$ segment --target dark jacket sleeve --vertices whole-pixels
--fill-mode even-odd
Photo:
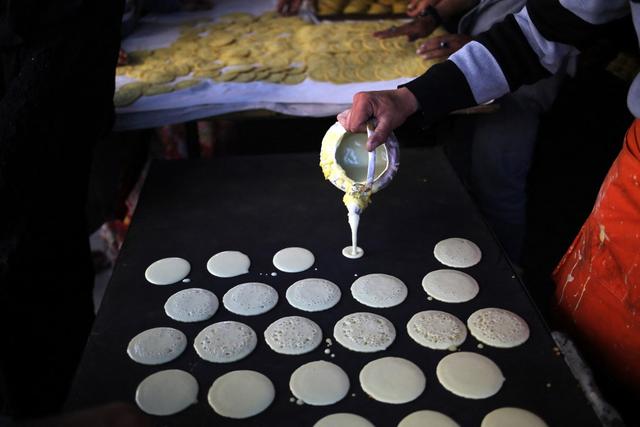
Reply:
[[[562,4],[557,0],[529,0],[524,9],[500,22],[455,53],[446,61],[433,67],[421,76],[405,85],[417,98],[427,123],[435,121],[456,109],[467,107],[488,101],[515,90],[522,85],[534,83],[562,69],[586,46],[602,35],[618,19],[628,13],[627,0],[600,0],[585,6],[581,0],[565,0]]]

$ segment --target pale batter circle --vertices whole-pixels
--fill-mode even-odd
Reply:
[[[463,238],[449,238],[436,243],[434,250],[434,255],[436,259],[444,265],[456,268],[466,268],[477,264],[481,259],[481,250],[475,243]]]
[[[432,310],[418,312],[411,318],[407,324],[407,331],[410,337],[419,344],[425,347],[438,350],[444,350],[459,347],[465,340],[467,335],[467,331],[463,322],[454,315],[442,311]]]
[[[220,363],[228,363],[242,359],[251,353],[255,348],[257,344],[257,337],[253,329],[242,323],[234,321],[226,321],[213,324],[205,328],[198,334],[194,340],[194,347],[198,355],[203,359],[211,362]]]
[[[168,298],[164,306],[165,312],[172,319],[182,322],[197,322],[206,320],[212,317],[217,311],[219,307],[219,303],[218,299],[214,293],[204,289],[198,288],[190,288],[179,291]]]
[[[460,427],[460,425],[448,416],[438,411],[426,410],[421,410],[412,413],[403,418],[397,427]]]
[[[377,308],[386,308],[395,306],[400,304],[406,299],[408,292],[407,288],[401,280],[393,276],[385,274],[378,273],[376,274],[370,274],[360,277],[354,281],[351,287],[352,296],[359,302],[367,306]]]
[[[337,342],[347,349],[358,352],[375,352],[384,350],[392,344],[396,336],[396,331],[393,323],[384,317],[376,314],[364,312],[359,312],[346,315],[335,324],[333,334]]]
[[[258,372],[250,370],[238,370],[227,373],[221,376],[214,381],[208,392],[208,402],[216,413],[224,417],[236,419],[245,419],[256,415],[262,412],[270,406],[274,399],[275,395],[275,389],[273,384],[269,378]]]
[[[468,274],[456,270],[446,269],[439,269],[431,272],[424,276],[422,282],[422,286],[427,294],[437,300],[450,303],[460,303],[472,300],[479,293],[479,286],[476,280]]]
[[[268,346],[274,351],[281,354],[296,355],[308,353],[318,347],[322,340],[322,330],[316,323],[307,318],[299,316],[289,316],[278,319],[268,326],[264,333],[265,340]]]
[[[354,253],[353,248],[353,246],[351,245],[344,248],[343,248],[342,252],[343,256],[344,256],[351,259],[357,259],[361,258],[364,254],[364,250],[358,246],[356,246],[356,249]]]
[[[167,285],[179,282],[188,276],[190,272],[190,266],[189,262],[182,258],[176,257],[171,257],[158,260],[154,262],[146,269],[145,274],[146,280],[155,285]]]
[[[197,403],[198,384],[195,378],[187,372],[181,370],[174,369],[170,370],[165,370],[152,374],[144,379],[138,386],[136,390],[135,399],[136,403],[141,410],[150,415],[164,416],[176,414],[191,405]]]
[[[281,271],[291,273],[296,273],[304,271],[310,268],[315,263],[315,258],[312,252],[304,248],[296,247],[288,247],[277,252],[273,258],[273,263],[276,268]]]
[[[286,292],[286,298],[290,305],[301,310],[309,312],[323,311],[333,307],[338,303],[341,297],[341,292],[339,287],[332,282],[324,279],[316,278],[308,278],[296,282],[289,287]]]
[[[344,370],[337,365],[324,361],[314,361],[301,366],[294,371],[290,378],[289,386],[292,393],[296,398],[301,399],[304,403],[316,406],[332,405],[343,399],[347,394],[350,386],[350,382],[348,377]]]
[[[436,373],[439,381],[443,387],[455,395],[471,399],[481,399],[490,397],[496,394],[500,389],[505,379],[499,367],[490,359],[480,354],[469,352],[457,352],[446,356],[437,364]]]
[[[537,415],[529,411],[520,408],[510,407],[502,407],[504,408],[499,408],[487,414],[482,420],[481,427],[511,427],[515,426],[520,427],[548,427],[547,423]]]
[[[233,313],[244,316],[252,316],[262,314],[272,309],[277,303],[279,298],[276,290],[272,287],[266,284],[257,282],[248,282],[236,286],[227,291],[223,297],[223,304],[227,310]]]
[[[421,395],[425,388],[426,384],[426,379],[421,369],[412,362],[404,358],[392,357],[384,357],[370,362],[363,367],[359,375],[360,385],[365,392],[374,399],[381,402],[395,404],[403,404],[414,400]]]
[[[336,413],[324,417],[315,423],[313,427],[375,427],[373,424],[363,417],[355,414],[349,413]]]
[[[505,348],[511,348],[522,344],[527,341],[530,333],[529,328],[525,320],[516,314],[510,311],[498,308],[486,308],[475,311],[467,320],[467,325],[471,334],[477,339],[483,343],[494,347]]]
[[[234,277],[248,273],[250,265],[250,260],[248,256],[241,252],[237,251],[223,251],[212,256],[207,263],[207,270],[213,275],[217,277],[226,278]]]
[[[187,339],[184,333],[176,329],[168,327],[158,327],[143,331],[131,339],[128,345],[127,352],[130,358],[136,362],[147,365],[157,365],[169,362],[175,359],[183,353],[187,344]]]

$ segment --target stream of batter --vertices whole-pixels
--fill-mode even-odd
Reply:
[[[352,189],[344,194],[343,201],[348,211],[348,221],[351,231],[351,245],[344,248],[342,252],[343,255],[348,258],[355,259],[362,257],[364,254],[364,250],[357,245],[358,239],[358,231],[360,216],[366,207],[371,201],[371,193],[370,189],[366,189],[364,185],[360,184],[354,184]]]
[[[361,214],[371,202],[372,189],[365,185],[367,176],[368,154],[366,148],[367,134],[362,133],[346,134],[340,140],[336,134],[335,144],[323,144],[321,152],[321,165],[325,178],[331,181],[345,192],[343,202],[348,212],[348,221],[351,232],[351,245],[344,248],[341,253],[347,258],[356,259],[364,256],[364,250],[358,246],[358,231]],[[387,162],[387,152],[380,146],[375,167],[375,176],[379,176],[385,169]]]

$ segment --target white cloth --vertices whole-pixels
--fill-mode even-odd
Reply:
[[[394,89],[412,79],[406,78],[388,81],[345,84],[335,84],[324,82],[318,82],[308,79],[297,85],[276,84],[263,82],[237,83],[226,83],[204,80],[201,84],[185,90],[149,97],[142,97],[133,104],[116,110],[117,115],[115,129],[120,130],[148,128],[232,112],[260,109],[266,109],[290,115],[319,117],[335,115],[349,106],[355,93],[362,91]],[[275,3],[271,1],[239,0],[217,0],[214,4],[214,8],[208,11],[191,13],[179,13],[168,15],[152,15],[144,18],[139,28],[123,41],[123,48],[127,51],[168,47],[178,36],[181,23],[203,18],[212,19],[231,12],[243,11],[258,14],[275,9]],[[116,87],[133,80],[119,75],[116,80]]]

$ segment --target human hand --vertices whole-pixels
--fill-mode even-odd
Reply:
[[[421,11],[431,4],[435,5],[438,1],[430,0],[409,0],[407,7],[407,15],[414,17],[418,16]]]
[[[464,34],[448,34],[446,35],[434,37],[427,40],[418,48],[417,53],[420,56],[424,59],[445,59],[458,50],[473,39],[469,36]]]
[[[301,7],[302,0],[278,0],[276,10],[282,15],[287,16],[296,15]]]
[[[406,35],[409,41],[413,41],[419,38],[428,36],[436,29],[435,20],[428,18],[417,18],[412,21],[398,27],[393,26],[385,30],[379,31],[372,34],[376,37],[385,39],[393,37],[404,36]]]
[[[66,413],[44,419],[24,421],[17,423],[17,427],[84,427],[88,426],[97,427],[146,427],[150,426],[150,421],[148,417],[144,415],[136,408],[129,404],[121,403],[111,403],[105,405],[78,411]]]
[[[352,107],[338,115],[337,119],[348,132],[366,132],[366,122],[372,118],[376,118],[377,124],[372,136],[367,142],[367,150],[372,151],[387,140],[393,130],[403,124],[410,115],[418,110],[418,102],[414,95],[406,88],[401,89],[370,92],[359,92],[354,95]]]

